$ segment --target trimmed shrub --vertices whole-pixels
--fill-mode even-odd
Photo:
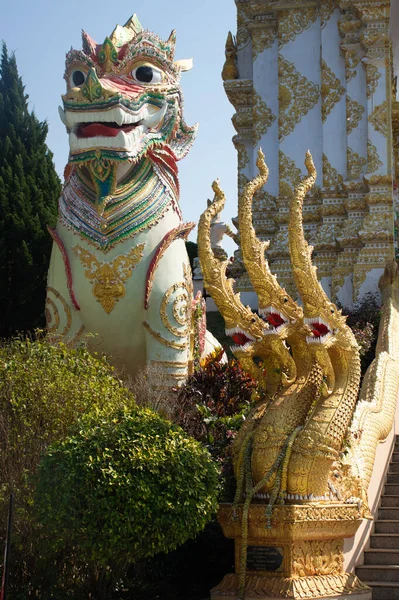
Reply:
[[[51,345],[44,339],[28,339],[16,338],[0,343],[0,546],[4,548],[4,544],[9,494],[15,492],[15,509],[13,526],[10,581],[10,597],[15,598],[26,598],[40,587],[48,584],[57,575],[56,558],[49,564],[42,555],[42,535],[32,520],[33,493],[30,478],[34,473],[41,456],[52,442],[63,439],[84,412],[110,410],[117,407],[131,407],[135,405],[133,397],[115,376],[114,370],[103,357],[91,355],[84,347],[74,350],[70,349],[63,344]]]
[[[89,564],[93,574],[91,581],[102,581],[101,587],[91,588],[95,598],[112,597],[112,586],[123,573],[129,563],[172,550],[201,531],[217,509],[218,470],[206,449],[180,429],[149,409],[137,407],[133,411],[117,410],[111,414],[85,417],[81,420],[79,431],[65,440],[51,446],[41,461],[38,469],[35,502],[38,518],[55,552],[79,548],[80,559]],[[104,574],[110,584],[105,592]]]

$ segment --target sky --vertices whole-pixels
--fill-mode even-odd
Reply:
[[[58,110],[65,88],[64,73],[66,52],[71,48],[81,49],[81,29],[85,30],[100,44],[117,23],[123,25],[132,14],[136,13],[143,27],[167,39],[172,29],[176,29],[177,39],[175,59],[194,58],[193,70],[182,74],[181,82],[184,98],[184,114],[187,125],[199,124],[198,136],[190,153],[179,164],[179,176],[181,188],[181,204],[184,220],[197,222],[206,205],[206,199],[212,197],[211,183],[218,176],[227,198],[223,219],[228,223],[237,213],[237,155],[231,140],[235,132],[231,122],[234,109],[227,99],[220,74],[223,66],[225,42],[229,30],[236,33],[236,10],[234,0],[142,0],[113,2],[102,0],[12,0],[1,13],[0,26],[0,40],[4,40],[10,52],[15,51],[18,68],[29,97],[30,105],[40,120],[47,120],[49,127],[47,143],[54,156],[55,165],[61,179],[68,155],[68,143],[65,128],[59,119]],[[226,237],[225,247],[231,255],[236,245]],[[196,231],[189,237],[195,242]]]

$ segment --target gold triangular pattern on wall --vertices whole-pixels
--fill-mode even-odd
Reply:
[[[375,108],[369,117],[369,121],[373,124],[374,128],[382,134],[382,135],[387,136],[389,132],[389,127],[388,118],[389,114],[388,110],[389,106],[387,100],[380,105]]]
[[[347,134],[350,134],[357,126],[358,128],[359,123],[362,118],[364,111],[365,113],[365,108],[361,104],[356,101],[352,99],[347,95],[346,98],[346,108],[347,122],[346,124]]]
[[[363,172],[363,167],[367,164],[367,160],[354,151],[349,147],[347,149],[347,159],[348,179],[351,180],[359,179]]]
[[[340,80],[333,72],[327,64],[324,58],[321,62],[321,85],[322,107],[322,119],[324,123],[336,103],[338,103],[342,96],[345,92],[345,88],[341,84]]]
[[[368,150],[368,163],[367,174],[371,174],[378,170],[383,164],[379,157],[376,146],[372,144],[369,138],[367,142]]]
[[[297,9],[291,8],[287,10],[283,10],[279,12],[278,32],[279,38],[279,47],[280,47],[295,39],[297,35],[301,34],[304,30],[309,28],[312,23],[317,19],[318,12],[316,7],[310,7],[306,8],[302,7]]]
[[[276,119],[276,117],[271,110],[262,99],[258,93],[254,92],[253,119],[253,123],[254,139],[257,143],[260,140],[261,136],[265,134],[269,128]]]
[[[328,188],[336,188],[340,187],[343,182],[343,177],[338,172],[331,164],[328,159],[324,152],[322,157],[323,173],[323,187]]]
[[[280,195],[291,197],[292,196],[294,187],[300,182],[302,173],[301,174],[301,169],[297,167],[294,161],[286,155],[279,149],[279,171],[280,191]]]
[[[320,94],[319,86],[300,74],[296,69],[295,66],[280,55],[278,61],[279,89],[279,140],[282,140],[293,131],[295,127],[308,112],[317,104]]]

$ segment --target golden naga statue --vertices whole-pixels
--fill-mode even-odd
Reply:
[[[259,316],[242,305],[232,286],[233,282],[224,278],[228,262],[221,264],[211,256],[209,240],[209,222],[215,212],[221,210],[224,204],[224,196],[217,182],[213,184],[215,199],[201,217],[198,238],[199,254],[204,275],[204,283],[226,321],[226,332],[237,344],[231,349],[244,367],[261,382],[265,391],[264,398],[248,417],[235,443],[233,450],[235,471],[238,481],[244,482],[245,456],[250,447],[252,480],[258,494],[287,502],[302,500],[330,500],[329,476],[333,463],[337,460],[353,414],[360,382],[360,363],[358,346],[352,332],[338,308],[329,300],[317,279],[316,270],[311,261],[311,250],[304,237],[302,219],[303,198],[315,183],[316,173],[310,153],[306,158],[308,175],[296,189],[290,206],[289,241],[293,276],[303,303],[301,308],[278,283],[277,279],[271,272],[264,253],[270,243],[258,240],[252,224],[252,200],[254,193],[266,183],[269,174],[260,149],[257,162],[260,174],[246,185],[239,199],[239,227],[243,260],[259,302]],[[290,458],[286,474],[282,473],[283,452],[287,451],[287,441],[296,432],[290,448]]]
[[[306,597],[319,597],[318,586],[321,586],[327,594],[367,589],[353,574],[344,574],[342,549],[344,538],[353,536],[363,517],[370,517],[367,494],[378,443],[387,436],[394,422],[397,393],[399,389],[399,277],[396,262],[388,265],[379,285],[384,297],[376,357],[365,376],[360,394],[360,350],[342,312],[330,301],[319,282],[311,259],[312,250],[304,236],[302,213],[305,195],[315,184],[316,172],[312,158],[308,151],[305,162],[308,173],[293,192],[289,216],[289,249],[293,276],[303,306],[299,306],[280,285],[272,273],[264,254],[270,243],[258,240],[252,223],[252,197],[267,182],[268,170],[261,150],[258,152],[257,166],[260,174],[247,184],[239,198],[238,217],[243,262],[259,301],[258,315],[241,303],[239,294],[233,291],[234,280],[225,278],[228,261],[221,262],[213,256],[210,242],[210,224],[214,216],[224,208],[225,198],[218,182],[213,182],[214,199],[199,219],[198,249],[205,285],[225,320],[226,332],[236,344],[231,349],[244,368],[262,384],[263,396],[251,411],[233,444],[233,464],[237,481],[236,497],[233,505],[221,505],[219,518],[226,536],[236,538],[236,575],[227,575],[220,585],[212,591],[212,600],[238,593],[239,599],[255,587],[259,597],[301,597],[292,595],[299,585],[307,587],[309,593]],[[285,557],[283,565],[284,583],[272,573],[253,573],[247,563],[247,546],[279,547]],[[301,566],[301,556],[309,554],[311,563]],[[317,576],[315,596],[310,591],[314,587],[311,578]]]
[[[222,71],[222,79],[225,81],[235,79],[237,79],[239,75],[237,66],[236,62],[237,58],[237,48],[235,40],[229,30],[225,46],[225,55],[226,59]]]

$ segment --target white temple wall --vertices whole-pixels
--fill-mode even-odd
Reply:
[[[254,172],[252,176],[256,176],[256,157],[259,146],[261,147],[265,155],[269,170],[269,179],[266,187],[267,191],[274,196],[278,195],[279,186],[278,169],[278,153],[275,152],[276,145],[278,145],[278,122],[276,118],[267,120],[267,116],[270,110],[272,115],[278,114],[278,43],[276,38],[271,46],[254,56],[253,69],[253,83],[255,94],[264,102],[264,106],[260,107],[256,102],[254,109],[254,126],[255,136],[252,154],[252,163],[254,166]],[[257,31],[253,31],[253,35],[256,35]]]
[[[393,70],[399,70],[399,28],[392,28],[393,60],[391,56],[389,36],[390,17],[399,21],[399,3],[379,2],[372,3],[368,0],[265,0],[261,1],[237,0],[237,60],[239,79],[225,82],[226,91],[237,112],[233,120],[238,134],[235,141],[239,156],[239,188],[256,173],[255,161],[257,149],[261,144],[271,173],[264,192],[254,199],[254,224],[260,238],[271,240],[268,253],[269,263],[282,285],[295,297],[287,243],[288,206],[294,188],[304,173],[305,150],[311,150],[318,173],[317,186],[305,203],[304,220],[306,235],[315,249],[314,259],[319,275],[332,297],[350,306],[369,290],[378,293],[375,276],[394,255],[394,217],[399,208],[394,207],[392,177],[399,161],[399,107],[392,105]],[[243,268],[236,278],[238,290],[250,292],[251,286]],[[396,123],[394,136],[391,123]]]

